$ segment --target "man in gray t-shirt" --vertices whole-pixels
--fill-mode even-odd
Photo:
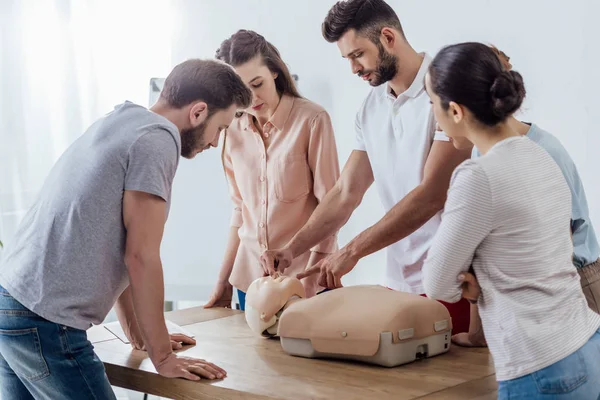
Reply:
[[[249,106],[252,94],[230,67],[217,61],[189,60],[175,67],[167,79],[159,100],[150,110],[127,101],[97,121],[67,149],[52,169],[37,199],[23,220],[13,240],[7,244],[4,261],[0,267],[0,335],[0,398],[52,397],[66,399],[86,397],[85,393],[101,398],[114,398],[102,364],[95,355],[85,332],[93,324],[100,324],[114,305],[126,334],[135,348],[146,349],[158,372],[166,377],[182,377],[190,379],[224,377],[226,372],[209,362],[178,357],[171,351],[182,343],[193,343],[193,339],[180,336],[170,338],[166,328],[163,313],[164,290],[159,249],[171,199],[171,187],[180,156],[191,158],[203,150],[217,145],[220,132],[231,122],[237,109]]]

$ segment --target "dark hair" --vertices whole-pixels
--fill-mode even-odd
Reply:
[[[295,82],[286,65],[283,61],[277,48],[269,42],[261,35],[253,31],[247,30],[239,30],[229,38],[222,42],[221,46],[216,52],[216,58],[226,63],[235,67],[243,64],[257,56],[260,55],[264,63],[270,71],[277,74],[275,81],[276,88],[279,94],[286,94],[296,97],[301,97],[296,87]]]
[[[392,8],[384,0],[349,0],[347,1],[338,1],[330,10],[322,25],[322,32],[324,39],[331,43],[336,42],[349,30],[354,29],[360,34],[366,37],[375,43],[379,43],[379,38],[384,27],[396,28],[404,37],[404,33],[399,18]]]
[[[518,110],[522,103],[526,93],[522,77],[518,72],[505,70],[494,50],[484,44],[469,42],[444,47],[436,56],[429,67],[431,90],[441,98],[442,106],[447,110],[451,101],[466,106],[480,122],[489,126],[493,126],[504,120]]]
[[[215,111],[226,109],[233,105],[243,109],[251,105],[252,97],[251,91],[231,67],[220,61],[212,60],[191,59],[176,65],[166,79],[160,95],[171,107],[181,108],[196,101],[203,101],[207,103],[209,112],[212,116]]]

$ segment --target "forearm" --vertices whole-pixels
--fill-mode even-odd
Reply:
[[[219,274],[218,281],[219,282],[223,283],[228,281],[232,271],[237,253],[240,243],[238,232],[239,228],[237,227],[231,227],[229,234],[228,243],[226,248],[224,257]]]
[[[310,255],[308,263],[306,267],[307,268],[309,268],[315,265],[328,256],[328,254],[326,253],[316,252],[312,251]]]
[[[438,212],[443,208],[444,199],[438,192],[428,191],[424,186],[418,186],[398,203],[377,223],[361,233],[348,243],[346,247],[351,253],[355,257],[359,259],[382,249],[408,236],[422,226]]]
[[[359,202],[349,200],[344,198],[341,190],[336,186],[328,193],[314,211],[308,221],[304,226],[292,239],[286,246],[291,250],[294,258],[301,255],[327,238],[333,235],[344,225],[358,205]]]
[[[138,324],[148,353],[155,366],[168,357],[172,352],[168,331],[166,327],[164,315],[164,285],[161,261],[159,257],[148,259],[135,258],[129,261],[127,265],[130,278],[130,283],[133,305]]]
[[[476,335],[483,335],[483,331],[482,322],[479,313],[477,304],[470,304],[470,317],[469,330],[469,334]]]
[[[116,314],[125,334],[132,344],[137,345],[143,345],[143,339],[135,313],[133,303],[131,287],[129,285],[118,299],[115,305]]]

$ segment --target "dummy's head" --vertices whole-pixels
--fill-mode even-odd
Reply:
[[[251,101],[251,94],[249,90],[232,68],[224,63],[214,60],[190,59],[176,66],[166,78],[159,100],[162,109],[168,109],[170,115],[181,132],[181,155],[186,158],[192,158],[197,154],[211,147],[217,147],[220,132],[230,124],[237,109],[247,107]]]
[[[370,83],[371,86],[378,86],[393,79],[402,67],[401,58],[397,55],[408,46],[399,18],[392,8],[384,0],[349,0],[337,2],[330,10],[322,25],[322,34],[328,42],[337,44],[342,56],[350,61],[352,73],[357,75]]]
[[[461,43],[443,48],[432,61],[426,76],[426,88],[431,100],[435,117],[440,128],[451,138],[456,148],[464,148],[471,145],[466,138],[467,132],[477,133],[496,127],[507,120],[521,105],[525,96],[525,89],[522,77],[518,72],[506,70],[496,53],[489,47],[480,43]]]
[[[253,95],[252,104],[246,111],[256,117],[270,115],[277,108],[281,95],[285,94],[295,97],[300,97],[292,77],[277,48],[256,32],[248,30],[240,30],[222,43],[216,54],[216,58],[225,62],[233,67],[245,83],[251,90]]]
[[[245,316],[248,324],[252,331],[259,335],[267,337],[276,335],[278,319],[286,304],[293,298],[305,298],[305,291],[301,282],[297,279],[293,277],[282,276],[274,277],[269,276],[260,278],[254,281],[247,290],[246,299]]]

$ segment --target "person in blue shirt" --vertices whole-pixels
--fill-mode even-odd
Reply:
[[[574,249],[573,262],[580,276],[582,288],[591,309],[600,314],[600,248],[589,214],[588,205],[583,185],[574,162],[566,150],[557,138],[534,123],[528,123],[522,122],[513,117],[509,121],[509,125],[521,135],[525,135],[531,140],[547,151],[561,169],[571,191],[572,199],[572,206],[571,229]],[[471,347],[484,347],[486,343],[476,304],[472,304],[469,332],[454,335],[452,339],[456,344]],[[510,58],[503,52],[492,46],[506,70],[511,70]],[[480,154],[476,147],[473,147],[471,158],[478,158]],[[466,282],[475,283],[474,276],[465,276]]]

